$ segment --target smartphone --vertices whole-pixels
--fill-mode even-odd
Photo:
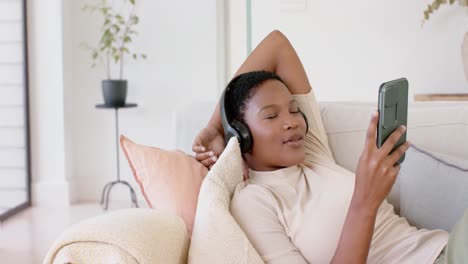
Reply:
[[[380,148],[391,134],[402,125],[407,126],[408,104],[408,82],[406,78],[398,79],[383,83],[379,88],[378,104],[379,116],[379,120],[377,130],[377,147]],[[393,151],[406,142],[407,130],[397,142],[392,150]],[[405,154],[398,160],[397,164],[401,164],[404,160]]]

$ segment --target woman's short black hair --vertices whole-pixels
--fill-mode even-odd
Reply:
[[[254,71],[241,74],[237,76],[229,82],[230,89],[226,91],[225,97],[225,106],[229,122],[235,119],[236,120],[241,121],[245,123],[244,117],[246,105],[251,97],[255,94],[256,89],[267,80],[277,80],[281,82],[286,86],[284,82],[276,73],[267,71]]]

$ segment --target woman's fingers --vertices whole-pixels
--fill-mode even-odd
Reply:
[[[398,141],[403,135],[406,131],[406,127],[405,126],[401,126],[393,132],[387,139],[381,148],[382,151],[385,156],[389,155],[392,151],[395,145]]]
[[[196,152],[195,157],[198,161],[202,161],[211,157],[215,156],[214,152],[212,151],[206,151],[208,152],[197,153]]]
[[[210,157],[199,162],[203,163],[202,164],[210,169],[211,169],[211,166],[217,161],[217,157],[215,156],[211,156],[213,157]]]
[[[401,165],[398,165],[394,166],[397,176],[398,175],[401,168]]]
[[[406,142],[396,149],[390,154],[388,158],[388,162],[392,165],[396,164],[397,162],[401,157],[408,149],[411,145],[408,141]]]
[[[369,148],[371,149],[376,147],[376,131],[378,122],[378,118],[379,114],[378,111],[374,111],[372,114],[371,120],[367,131],[366,138],[366,143],[368,150]]]
[[[397,165],[393,167],[394,173],[392,176],[392,187],[395,182],[399,174],[399,172],[401,168],[401,166],[399,165]]]
[[[206,148],[204,146],[196,144],[195,143],[192,147],[192,151],[196,153],[198,153],[206,151]]]

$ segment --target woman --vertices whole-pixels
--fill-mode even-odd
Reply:
[[[243,156],[245,164],[244,170],[249,179],[238,186],[231,202],[231,212],[266,263],[367,263],[434,263],[447,243],[448,234],[441,230],[417,230],[395,214],[392,206],[385,201],[401,167],[395,163],[411,145],[407,142],[391,153],[392,148],[405,131],[404,127],[397,129],[379,150],[376,146],[376,130],[378,119],[378,112],[373,113],[367,133],[365,146],[354,175],[336,164],[330,150],[317,103],[304,69],[295,51],[285,36],[275,30],[267,36],[249,56],[237,72],[226,95],[225,107],[230,116],[230,123],[234,120],[243,122],[250,130],[254,144]],[[225,146],[218,104],[208,124],[194,140],[193,149],[199,161],[209,168],[215,163]],[[305,114],[306,120],[299,111]]]

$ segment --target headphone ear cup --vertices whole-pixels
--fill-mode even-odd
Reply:
[[[250,131],[247,125],[242,122],[237,120],[233,120],[231,126],[237,130],[237,131],[240,136],[240,140],[241,153],[245,153],[249,152],[252,148],[253,144],[253,139]]]
[[[228,87],[224,90],[220,99],[220,114],[222,126],[223,126],[225,143],[227,144],[229,140],[233,137],[236,137],[241,145],[242,145],[242,138],[238,131],[229,123],[226,110],[225,107],[225,94],[229,87],[229,84]]]
[[[230,125],[226,126],[222,126],[224,127],[224,135],[225,143],[227,144],[232,137],[236,137],[241,145],[242,145],[242,139],[240,135],[235,128],[234,128]]]
[[[308,120],[306,116],[303,112],[299,110],[300,113],[303,117],[305,121],[306,125],[306,134],[309,130],[309,127]]]

